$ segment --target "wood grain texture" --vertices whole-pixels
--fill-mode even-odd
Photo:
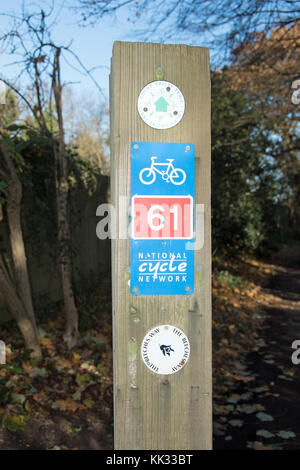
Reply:
[[[113,323],[115,449],[150,450],[211,449],[212,443],[211,333],[211,226],[210,205],[210,74],[208,49],[183,45],[168,45],[145,43],[114,42],[110,83],[111,133],[112,201],[120,215],[116,230],[116,239],[112,241]],[[130,194],[130,146],[133,141],[194,143],[196,156],[195,191],[196,204],[204,204],[204,247],[195,252],[195,294],[185,296],[131,296],[128,285],[130,260],[130,239],[117,238],[126,231],[129,218]],[[152,373],[142,362],[140,351],[141,342],[148,331],[159,324],[171,324],[183,330],[188,337],[191,345],[190,359],[184,368],[177,373],[166,377]],[[179,87],[185,98],[185,113],[181,121],[171,129],[157,130],[146,125],[139,116],[137,108],[138,95],[144,86],[155,79],[154,71],[159,66],[163,68],[164,78]],[[196,232],[201,229],[196,220]]]

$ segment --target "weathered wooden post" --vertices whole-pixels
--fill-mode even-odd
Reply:
[[[212,449],[211,330],[211,245],[210,186],[210,81],[209,52],[207,48],[146,43],[114,42],[110,83],[111,127],[111,179],[112,199],[117,215],[115,238],[112,242],[114,386],[115,449],[150,450]],[[131,214],[132,226],[128,229]]]

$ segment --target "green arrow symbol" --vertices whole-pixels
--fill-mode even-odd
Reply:
[[[167,107],[168,109],[169,104],[163,96],[162,96],[155,102],[156,112],[167,112]]]

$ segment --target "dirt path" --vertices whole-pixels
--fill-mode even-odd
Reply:
[[[263,326],[253,351],[249,352],[246,357],[246,367],[244,373],[248,383],[231,384],[229,393],[219,405],[224,406],[224,414],[215,417],[214,436],[214,449],[300,449],[300,365],[293,365],[291,358],[293,351],[291,346],[294,340],[300,340],[300,262],[293,260],[289,267],[278,266],[264,289],[274,300],[269,307],[264,307],[263,318]]]

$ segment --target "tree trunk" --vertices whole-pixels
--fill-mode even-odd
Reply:
[[[7,181],[7,208],[8,222],[10,234],[10,242],[16,286],[15,288],[6,269],[5,279],[3,276],[5,266],[2,259],[1,267],[2,271],[2,287],[0,287],[3,291],[4,285],[9,286],[9,291],[4,291],[3,295],[11,309],[15,308],[16,310],[12,312],[15,316],[24,338],[26,345],[30,344],[30,348],[34,351],[33,355],[37,357],[41,358],[41,351],[40,349],[31,292],[27,266],[27,261],[22,231],[21,220],[22,185],[18,177],[12,160],[8,152],[5,148],[2,142],[0,142],[0,151],[3,156],[8,170]],[[6,278],[6,284],[3,282]],[[28,323],[31,322],[31,328]]]
[[[75,303],[72,282],[72,270],[70,250],[70,230],[68,218],[68,183],[65,178],[65,170],[60,178],[56,178],[57,203],[58,221],[58,235],[60,259],[59,258],[62,279],[62,283],[66,322],[64,337],[64,339],[69,349],[73,348],[77,344],[78,336],[78,312]],[[57,162],[61,160],[57,150],[55,152],[56,156],[55,158]],[[62,166],[66,165],[66,161],[62,162]]]
[[[31,289],[29,281],[29,277],[27,267],[27,261],[21,226],[21,209],[22,187],[19,180],[13,181],[11,180],[8,184],[8,189],[9,199],[7,202],[7,212],[10,235],[10,241],[15,277],[17,286],[17,290],[23,302],[25,308],[34,326],[36,326],[35,318],[31,294]]]
[[[0,254],[0,292],[12,313],[16,321],[24,339],[26,348],[32,350],[32,356],[41,359],[42,357],[38,336],[36,328],[28,314],[21,299],[17,294],[13,283],[9,275],[2,257]]]
[[[69,350],[77,344],[78,334],[78,312],[75,303],[72,282],[72,268],[70,248],[70,229],[68,217],[68,201],[69,185],[68,164],[65,146],[62,106],[62,89],[60,77],[60,49],[58,48],[56,52],[53,69],[52,84],[53,88],[58,119],[59,137],[57,144],[54,141],[55,172],[56,190],[58,223],[58,237],[60,252],[60,261],[65,312],[66,318],[66,324],[64,338]]]

